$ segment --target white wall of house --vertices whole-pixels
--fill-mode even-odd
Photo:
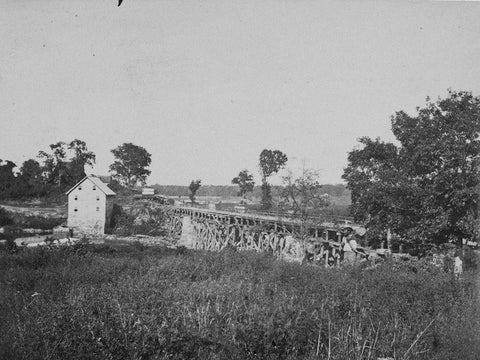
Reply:
[[[99,189],[97,187],[94,183],[87,179],[68,194],[68,227],[73,229],[75,233],[84,233],[103,234],[105,233],[107,213],[107,197],[105,193]]]

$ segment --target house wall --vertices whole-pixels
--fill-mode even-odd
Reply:
[[[100,234],[104,234],[106,225],[107,203],[107,197],[102,191],[95,187],[93,183],[87,180],[69,193],[68,198],[68,227],[73,229],[74,233]]]

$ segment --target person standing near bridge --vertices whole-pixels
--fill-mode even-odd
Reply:
[[[343,259],[346,264],[356,264],[357,260],[357,243],[355,239],[354,230],[350,227],[346,227],[344,230],[344,234],[341,242],[343,253]]]

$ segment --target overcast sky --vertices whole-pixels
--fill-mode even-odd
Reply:
[[[302,164],[320,170],[322,183],[340,183],[348,152],[352,150],[361,136],[380,137],[391,141],[390,116],[400,109],[414,114],[416,106],[424,106],[426,97],[445,96],[448,88],[471,91],[480,96],[480,2],[336,1],[193,1],[125,0],[120,8],[114,0],[0,0],[0,158],[14,161],[19,165],[57,141],[84,140],[97,157],[97,165],[89,173],[106,174],[113,159],[110,150],[127,141],[145,147],[152,155],[150,184],[187,184],[198,177],[205,184],[229,184],[242,168],[249,169],[258,178],[257,161],[262,148],[279,149],[288,154],[290,167],[296,169]]]

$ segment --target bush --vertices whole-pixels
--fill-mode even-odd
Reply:
[[[40,217],[42,216],[20,216],[16,221],[17,225],[27,228],[41,229],[44,230],[52,229],[64,223],[65,223],[66,219],[64,218]]]
[[[16,253],[18,250],[18,246],[16,245],[14,237],[10,235],[4,235],[0,234],[0,240],[4,240],[0,245],[0,250],[3,250],[7,252],[8,253]]]
[[[139,202],[128,211],[116,215],[114,221],[114,233],[121,236],[127,236],[139,234],[156,236],[165,234],[165,216],[163,208],[147,201],[148,202]]]
[[[464,269],[468,271],[469,270],[477,270],[479,262],[480,262],[480,254],[469,247],[466,247],[463,249],[464,253]]]
[[[52,229],[55,227],[60,225],[66,221],[66,218],[50,217],[46,217],[35,215],[27,215],[20,213],[11,213],[0,206],[0,226],[15,225],[16,227],[27,228],[32,228],[45,230]]]
[[[13,224],[13,218],[12,214],[2,207],[0,207],[0,226],[10,225]]]

